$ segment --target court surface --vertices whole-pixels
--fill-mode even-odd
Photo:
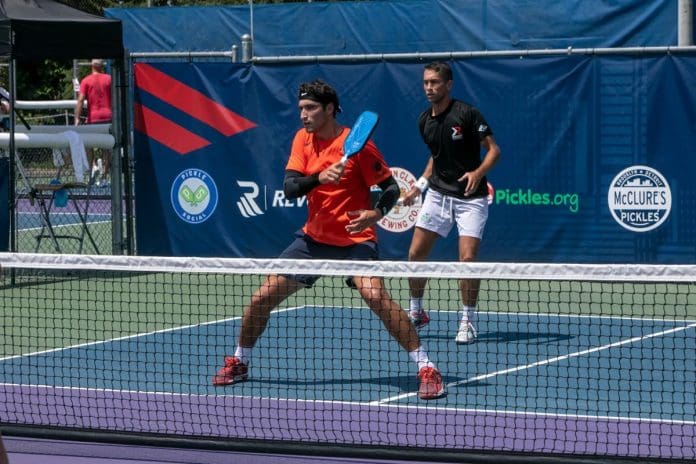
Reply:
[[[94,250],[88,238],[84,238],[83,251],[91,253],[97,252],[102,253],[111,250],[111,199],[91,199],[88,212],[85,222],[97,245],[98,250]],[[73,253],[77,251],[78,238],[81,233],[82,225],[74,204],[71,200],[63,207],[51,207],[49,215],[52,226],[56,235],[76,237],[72,239],[58,238],[60,251],[64,253]],[[47,234],[48,230],[44,228],[41,216],[38,212],[39,206],[30,204],[29,200],[20,200],[17,204],[17,242],[19,251],[25,251],[34,252],[36,247],[36,235],[43,232]],[[56,252],[55,246],[50,237],[44,237],[39,252]],[[85,206],[85,200],[81,199],[76,201],[82,210]]]
[[[453,340],[459,317],[454,311],[431,312],[431,324],[420,332],[422,342],[445,377],[448,396],[427,403],[417,398],[416,367],[368,309],[304,306],[276,311],[255,349],[248,382],[215,388],[209,382],[225,355],[233,353],[240,319],[234,318],[39,352],[0,358],[0,372],[4,372],[0,394],[6,409],[0,412],[0,420],[11,423],[16,414],[32,415],[32,422],[40,425],[83,426],[157,433],[336,443],[609,455],[693,458],[696,444],[696,358],[696,321],[688,320],[503,313],[480,313],[477,325],[479,336],[474,345],[458,346]],[[46,405],[57,413],[44,415]]]

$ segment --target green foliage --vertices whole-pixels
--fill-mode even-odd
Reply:
[[[26,100],[46,100],[69,99],[73,98],[72,85],[72,62],[62,62],[51,60],[43,60],[39,62],[35,61],[18,61],[17,66],[17,94],[19,99]]]

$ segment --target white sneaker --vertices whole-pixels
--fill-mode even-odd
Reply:
[[[477,337],[477,333],[472,323],[461,321],[455,340],[456,344],[470,344],[474,342],[476,337]]]

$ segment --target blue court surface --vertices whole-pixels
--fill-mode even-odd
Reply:
[[[85,218],[87,236],[83,236],[83,227],[82,222],[73,202],[69,202],[65,207],[52,207],[48,216],[52,229],[52,233],[58,237],[54,243],[50,232],[38,210],[38,205],[31,206],[27,200],[18,201],[17,227],[18,235],[17,241],[18,251],[76,253],[102,253],[106,250],[111,249],[111,233],[110,228],[112,220],[110,200],[96,199],[91,201],[88,213]],[[83,212],[85,206],[85,201],[81,199],[76,201]],[[43,241],[37,249],[37,237],[41,233]],[[83,247],[79,248],[75,245],[82,241]],[[67,239],[71,240],[73,244],[69,244]]]
[[[497,313],[480,313],[477,320],[478,338],[473,345],[457,346],[453,340],[459,319],[456,312],[431,312],[431,324],[420,332],[422,343],[443,374],[449,394],[441,399],[425,402],[417,398],[416,367],[368,309],[305,306],[276,311],[254,350],[249,381],[216,389],[209,382],[226,354],[233,354],[239,327],[238,318],[144,334],[0,360],[6,401],[22,402],[4,413],[31,414],[37,406],[27,405],[27,395],[60,407],[55,417],[36,417],[42,425],[85,426],[116,430],[227,437],[305,440],[320,442],[477,449],[693,458],[696,426],[696,321]],[[456,433],[456,427],[476,426],[477,434]],[[661,443],[658,448],[640,440],[643,435]],[[418,430],[418,437],[408,436],[408,430]],[[418,424],[427,423],[431,434]]]

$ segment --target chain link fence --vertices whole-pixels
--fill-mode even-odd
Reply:
[[[112,231],[113,222],[112,207],[113,197],[119,198],[120,194],[112,190],[109,169],[113,138],[109,133],[110,125],[73,126],[74,102],[65,101],[65,108],[38,112],[34,109],[31,116],[22,116],[18,110],[15,139],[16,154],[15,163],[13,226],[14,251],[25,252],[85,254],[112,254]]]

